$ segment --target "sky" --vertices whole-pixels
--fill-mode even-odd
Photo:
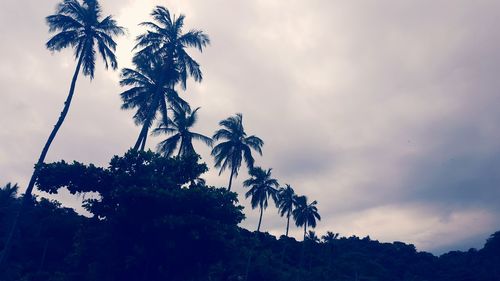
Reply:
[[[322,219],[315,230],[319,236],[331,231],[347,236],[367,236],[383,242],[402,241],[413,244],[420,250],[440,254],[448,251],[482,247],[489,235],[500,229],[500,100],[500,60],[499,1],[437,0],[351,0],[286,0],[266,1],[194,0],[172,1],[136,0],[101,0],[104,13],[113,15],[119,24],[127,28],[127,35],[117,39],[119,67],[130,67],[135,37],[145,30],[137,24],[150,19],[149,14],[156,4],[166,6],[173,14],[186,14],[185,29],[202,29],[210,36],[211,45],[202,52],[188,51],[201,65],[204,76],[202,83],[188,82],[187,90],[179,94],[194,107],[200,107],[196,131],[210,136],[218,127],[218,122],[238,112],[242,113],[245,130],[264,139],[263,156],[256,156],[256,165],[270,169],[280,183],[292,185],[297,193],[317,201]],[[10,181],[25,187],[43,145],[60,113],[76,63],[70,49],[53,54],[43,46],[50,37],[44,18],[55,12],[56,0],[1,0],[0,5],[0,98],[0,186]],[[106,165],[113,155],[121,155],[133,145],[140,130],[132,121],[133,111],[121,111],[119,71],[106,71],[99,61],[94,81],[80,75],[71,109],[49,152],[46,162],[65,160]],[[258,210],[251,210],[241,182],[249,176],[243,167],[233,186],[248,218],[240,225],[254,231],[258,221]],[[208,148],[196,142],[195,147],[211,170],[204,176],[209,185],[226,186],[230,175],[226,172],[219,177]],[[284,233],[286,222],[271,205],[264,215],[262,229],[278,236]],[[54,197],[69,206],[78,206],[78,198],[64,192]],[[153,150],[162,137],[148,138],[148,147]],[[293,228],[292,235],[301,239],[301,229]]]

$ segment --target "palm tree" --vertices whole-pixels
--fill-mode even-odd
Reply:
[[[209,36],[199,30],[192,30],[186,33],[181,32],[184,24],[184,15],[180,15],[177,19],[175,16],[171,17],[170,13],[165,7],[157,6],[151,14],[155,22],[144,22],[140,24],[149,28],[145,33],[137,37],[137,43],[134,49],[139,49],[135,55],[133,60],[136,66],[148,67],[153,66],[161,72],[155,83],[162,87],[166,87],[173,91],[176,84],[180,82],[183,89],[185,89],[188,76],[192,76],[199,83],[202,79],[202,73],[198,63],[188,55],[185,49],[189,47],[196,47],[201,53],[205,46],[210,43]],[[151,125],[158,110],[155,103],[149,105],[144,103],[142,106],[146,112],[141,123],[143,125],[134,149],[144,148],[148,134],[148,130]],[[168,126],[167,107],[162,106],[163,116],[163,123]],[[148,95],[158,96],[158,93],[151,93]]]
[[[10,199],[14,199],[17,193],[19,188],[17,184],[11,185],[13,184],[9,182],[4,186],[0,188],[0,202],[4,202],[5,205]]]
[[[49,27],[49,32],[58,32],[46,43],[46,47],[52,51],[59,51],[67,47],[73,47],[77,61],[76,68],[72,78],[68,95],[64,103],[63,109],[57,122],[51,132],[43,148],[31,177],[24,195],[24,202],[30,200],[37,176],[37,167],[43,163],[50,147],[68,112],[73,97],[77,79],[81,68],[84,75],[93,79],[94,75],[96,56],[96,49],[100,54],[105,64],[107,70],[110,65],[112,69],[117,69],[117,62],[114,52],[117,47],[113,37],[124,34],[124,29],[117,25],[116,21],[110,16],[102,18],[102,10],[97,0],[65,0],[56,6],[56,13],[47,17],[46,20]],[[17,214],[5,245],[5,249],[0,257],[0,267],[4,262],[10,249],[13,235],[23,208],[20,208]]]
[[[84,75],[89,76],[92,80],[94,75],[96,56],[96,48],[104,60],[106,70],[110,65],[112,69],[117,69],[117,62],[114,52],[116,48],[116,44],[113,37],[124,34],[123,28],[117,25],[116,21],[110,16],[102,18],[100,4],[95,0],[83,0],[83,2],[76,0],[65,0],[56,7],[56,14],[47,17],[46,20],[49,26],[49,32],[59,32],[51,38],[46,44],[47,48],[52,51],[59,51],[67,47],[73,47],[77,61],[76,68],[71,83],[68,95],[59,118],[42,150],[41,154],[37,162],[37,166],[43,163],[50,146],[62,124],[68,112],[73,96],[77,79],[81,68]],[[32,192],[36,178],[36,166],[25,193],[26,198],[30,196]]]
[[[330,231],[327,231],[327,233],[321,237],[324,243],[328,244],[332,244],[338,238],[340,234],[338,233],[334,233]]]
[[[318,210],[316,206],[318,201],[314,201],[309,204],[306,196],[301,196],[297,198],[297,207],[293,210],[292,214],[296,224],[299,227],[304,226],[304,241],[306,238],[307,230],[307,226],[311,226],[312,228],[316,228],[316,220],[321,220]]]
[[[122,70],[120,84],[122,86],[131,86],[131,88],[121,93],[121,97],[123,102],[122,109],[129,109],[136,108],[137,110],[134,116],[135,123],[142,125],[142,128],[133,150],[144,149],[149,129],[153,124],[156,119],[157,114],[159,111],[164,124],[168,124],[168,105],[173,108],[188,110],[190,105],[177,95],[177,93],[169,84],[164,82],[166,73],[164,65],[158,60],[154,61],[152,57],[148,62],[134,62],[135,69],[126,68]]]
[[[185,156],[193,154],[196,154],[192,142],[193,139],[202,140],[207,146],[212,146],[212,139],[199,133],[191,132],[190,129],[197,121],[197,112],[200,108],[199,107],[191,112],[189,110],[173,109],[174,117],[171,123],[171,127],[167,127],[166,124],[162,124],[161,126],[154,130],[154,134],[159,134],[164,133],[173,135],[158,144],[158,151],[167,156],[171,156],[180,142],[180,144],[177,156]]]
[[[232,178],[237,177],[239,169],[243,160],[246,162],[248,168],[251,170],[254,163],[254,159],[251,153],[251,149],[255,150],[262,156],[262,147],[264,143],[260,138],[253,135],[247,137],[243,127],[242,114],[239,113],[234,116],[232,116],[219,122],[219,125],[223,127],[215,132],[213,136],[213,140],[228,140],[220,143],[214,147],[211,154],[215,157],[215,167],[220,168],[219,175],[227,168],[231,170],[228,188],[229,192],[231,190]]]
[[[260,209],[260,216],[257,231],[260,231],[261,222],[262,220],[263,210],[267,208],[268,204],[268,199],[271,198],[276,204],[277,200],[277,188],[279,185],[277,180],[271,177],[271,168],[266,171],[259,167],[255,167],[250,170],[251,177],[243,182],[243,185],[250,188],[245,195],[246,198],[251,197],[251,205],[253,210],[258,206]]]
[[[286,233],[286,237],[288,237],[289,229],[289,224],[291,215],[293,210],[297,205],[297,196],[294,191],[292,187],[288,184],[286,184],[285,187],[281,187],[278,191],[278,204],[279,212],[282,217],[286,215],[287,219]]]
[[[315,231],[311,231],[311,230],[307,232],[306,237],[307,240],[312,242],[314,243],[318,243],[320,242],[320,238],[317,235]]]

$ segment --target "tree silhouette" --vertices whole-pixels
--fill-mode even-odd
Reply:
[[[161,134],[163,133],[173,135],[158,144],[158,151],[164,155],[171,156],[180,142],[180,144],[177,156],[186,156],[192,154],[196,154],[192,142],[193,139],[199,140],[203,142],[208,146],[212,146],[212,139],[199,133],[191,132],[190,129],[196,122],[198,117],[196,112],[200,109],[199,107],[192,111],[179,109],[173,109],[174,116],[170,127],[163,123],[162,125],[154,130],[154,134]]]
[[[94,76],[96,56],[96,48],[105,63],[106,70],[110,65],[112,69],[117,69],[117,62],[114,52],[117,47],[113,37],[124,34],[124,29],[117,25],[116,21],[110,16],[102,18],[102,10],[97,0],[65,0],[56,6],[56,13],[47,17],[46,21],[49,26],[49,32],[57,32],[46,44],[47,48],[52,51],[59,51],[67,47],[72,47],[77,61],[76,68],[72,78],[68,95],[64,103],[64,107],[43,148],[31,177],[24,195],[28,200],[31,196],[37,176],[37,167],[43,163],[50,147],[69,110],[74,93],[77,79],[81,68],[84,75],[90,77],[91,81]],[[15,230],[20,213],[14,221],[11,233],[6,243],[5,249],[0,257],[0,265],[2,264],[7,255],[10,248],[12,236]]]
[[[102,58],[105,63],[106,70],[110,65],[112,69],[117,69],[117,62],[114,53],[116,46],[113,37],[124,34],[123,28],[117,25],[116,21],[110,15],[102,19],[102,10],[97,0],[84,0],[82,3],[77,0],[65,0],[56,7],[56,14],[47,17],[46,19],[50,32],[59,32],[46,43],[46,47],[52,51],[59,51],[67,47],[74,48],[77,65],[71,83],[68,95],[59,118],[48,139],[37,162],[38,165],[43,163],[51,144],[62,124],[68,112],[74,92],[77,79],[81,68],[83,68],[83,74],[93,79],[94,75],[96,55],[96,47]],[[36,177],[36,168],[31,178],[27,189],[25,195],[30,197]]]
[[[330,244],[334,241],[338,239],[340,234],[338,233],[334,233],[330,231],[327,231],[327,233],[321,237],[324,243]]]
[[[306,235],[306,239],[309,241],[310,241],[314,243],[318,243],[320,242],[320,238],[317,235],[315,231],[313,231],[309,230]]]
[[[198,63],[186,52],[186,48],[191,47],[195,47],[201,52],[210,42],[208,35],[199,30],[191,30],[185,33],[182,32],[185,16],[181,14],[179,17],[171,16],[169,10],[161,6],[156,6],[151,15],[155,22],[143,22],[142,25],[149,29],[145,33],[137,37],[137,43],[134,49],[139,49],[135,55],[133,60],[136,65],[149,64],[160,64],[163,74],[157,82],[160,85],[164,85],[173,91],[175,85],[180,82],[183,89],[185,89],[188,76],[192,76],[194,80],[198,82],[202,80],[202,73]],[[147,133],[156,112],[153,104],[144,117],[145,120],[137,141],[134,148],[144,147],[148,133]],[[164,117],[163,122],[168,126],[168,120]],[[161,110],[167,110],[167,107]]]
[[[17,193],[19,188],[17,184],[13,184],[9,182],[4,186],[0,188],[1,191],[0,196],[0,202],[7,202],[7,200],[14,199]]]
[[[327,233],[321,237],[321,238],[324,243],[326,248],[327,264],[329,268],[331,267],[332,263],[332,259],[334,246],[334,242],[338,239],[339,239],[340,234],[338,233],[334,233],[330,231],[327,231]]]
[[[253,167],[254,159],[251,153],[251,149],[255,150],[262,156],[262,147],[264,143],[260,138],[253,135],[247,137],[243,127],[242,114],[239,113],[234,116],[232,116],[219,122],[219,125],[223,127],[215,132],[213,136],[213,140],[227,140],[216,145],[213,149],[211,154],[215,157],[215,167],[220,168],[219,175],[227,168],[231,170],[228,188],[230,191],[233,176],[236,178],[243,159],[246,163],[250,171]]]
[[[286,184],[285,187],[281,187],[278,191],[278,204],[279,212],[282,217],[286,215],[287,220],[286,233],[285,232],[286,237],[288,237],[289,229],[289,224],[291,215],[293,210],[297,204],[297,196],[294,191],[292,187],[288,184]]]
[[[243,182],[243,186],[251,188],[245,194],[245,198],[251,197],[251,202],[252,210],[259,206],[260,210],[260,214],[258,226],[257,231],[260,231],[260,228],[263,214],[263,210],[267,208],[268,204],[268,199],[271,198],[276,204],[277,200],[277,188],[279,185],[277,180],[271,177],[271,168],[266,171],[259,167],[253,167],[249,172],[251,177]]]
[[[138,138],[134,146],[134,150],[144,150],[146,142],[148,129],[152,126],[159,111],[164,124],[168,124],[168,107],[189,110],[189,106],[187,102],[180,98],[178,94],[165,80],[167,73],[163,64],[158,60],[151,59],[146,62],[134,62],[135,69],[126,68],[122,70],[121,76],[120,85],[125,86],[131,86],[131,88],[121,93],[121,97],[123,102],[122,109],[129,109],[136,108],[137,110],[134,116],[135,123],[143,126]],[[169,76],[174,78],[175,74],[169,74]]]
[[[310,227],[315,228],[317,223],[316,221],[321,219],[316,206],[318,201],[314,201],[310,203],[307,202],[307,196],[299,196],[297,199],[297,207],[293,210],[292,214],[296,224],[299,227],[304,226],[304,239],[306,239],[307,230],[307,226],[312,226]]]

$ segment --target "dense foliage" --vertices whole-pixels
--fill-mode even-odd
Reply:
[[[483,249],[448,253],[439,257],[423,252],[417,252],[414,246],[399,242],[383,243],[366,238],[351,237],[347,238],[329,233],[320,241],[312,231],[303,243],[284,236],[278,239],[266,233],[250,232],[237,226],[244,217],[235,194],[224,188],[207,187],[199,178],[207,166],[198,163],[198,157],[168,158],[152,152],[129,151],[122,157],[114,157],[107,168],[84,164],[59,162],[40,166],[40,175],[37,184],[40,189],[55,194],[62,188],[68,188],[71,193],[88,196],[83,205],[93,216],[84,217],[55,202],[44,199],[30,201],[18,231],[23,243],[16,243],[8,265],[2,272],[2,280],[241,280],[483,280],[500,280],[500,232],[493,234]],[[17,186],[7,185],[0,192],[0,222],[5,225],[22,200],[15,196]],[[0,228],[0,239],[6,235],[6,228]]]

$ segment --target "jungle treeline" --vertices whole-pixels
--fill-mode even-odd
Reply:
[[[426,252],[418,252],[413,245],[400,242],[382,243],[369,238],[345,237],[329,232],[320,238],[310,231],[303,242],[282,235],[279,239],[267,233],[249,231],[237,226],[244,218],[243,209],[238,203],[236,194],[224,188],[208,187],[199,177],[207,169],[206,165],[198,163],[198,157],[164,157],[151,151],[145,152],[131,150],[121,157],[115,156],[106,168],[74,162],[70,163],[61,162],[45,164],[41,167],[37,186],[45,192],[56,193],[65,186],[71,193],[89,197],[84,202],[84,207],[91,213],[91,217],[83,216],[56,202],[41,198],[32,200],[27,204],[8,263],[2,273],[3,281],[23,280],[67,281],[110,280],[320,280],[404,280],[413,281],[478,280],[491,281],[500,280],[500,231],[492,235],[481,250],[453,251],[438,257]],[[9,184],[0,189],[0,225],[7,225],[23,200],[16,196],[17,186]],[[0,228],[0,241],[4,241],[8,231]]]

